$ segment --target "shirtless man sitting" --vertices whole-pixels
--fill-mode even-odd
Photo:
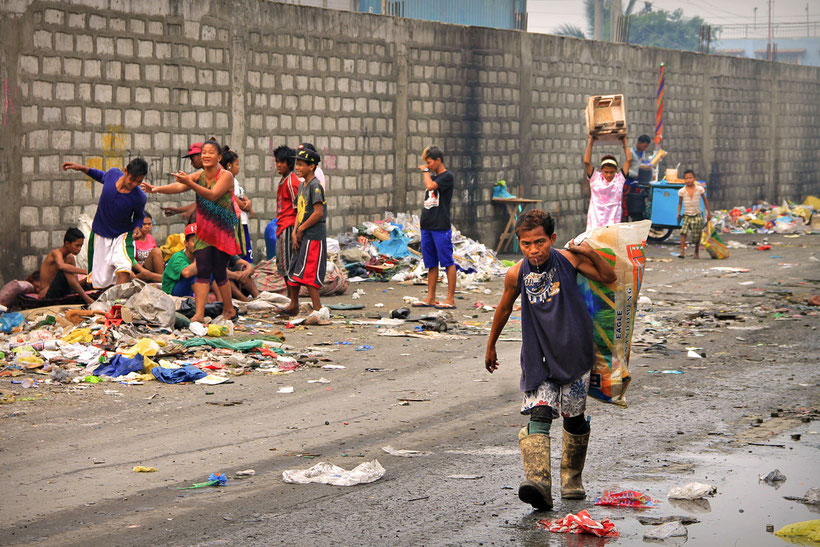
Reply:
[[[79,229],[71,227],[67,230],[64,237],[64,243],[62,247],[51,251],[44,260],[40,268],[40,286],[39,297],[47,299],[58,299],[73,293],[79,294],[88,305],[95,301],[85,292],[85,287],[89,287],[84,278],[82,283],[78,278],[77,274],[87,275],[87,271],[76,266],[75,256],[81,251],[85,237]]]

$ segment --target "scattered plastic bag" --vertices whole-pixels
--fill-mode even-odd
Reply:
[[[319,483],[337,486],[350,486],[374,482],[382,477],[386,471],[376,459],[360,464],[350,471],[326,462],[321,462],[306,470],[285,470],[282,475],[284,482],[298,484]]]
[[[154,467],[138,466],[134,466],[132,469],[133,472],[142,473],[158,472],[156,471],[158,470]]]
[[[423,451],[412,450],[402,449],[396,449],[391,446],[385,446],[381,448],[384,452],[393,456],[404,457],[413,457],[428,456],[432,454],[431,452]]]
[[[592,519],[585,509],[576,514],[567,514],[563,519],[544,519],[537,522],[538,526],[555,533],[588,534],[594,535],[598,537],[619,537],[619,533],[608,517],[599,522]]]
[[[64,336],[63,336],[62,340],[70,344],[82,343],[87,344],[91,343],[93,338],[92,333],[90,328],[75,328],[70,332]]]
[[[5,313],[0,317],[0,330],[4,333],[10,333],[14,329],[24,324],[25,322],[25,317],[21,313],[15,312]]]
[[[673,537],[688,537],[688,532],[686,528],[681,522],[676,520],[676,521],[666,523],[656,527],[644,534],[644,539],[657,540],[661,540]]]
[[[768,474],[759,476],[759,481],[764,482],[770,484],[778,483],[786,481],[786,477],[779,469],[775,469]]]
[[[668,494],[668,498],[673,499],[678,499],[693,500],[700,499],[713,494],[717,492],[717,488],[707,484],[695,482],[690,482],[683,486],[672,488]]]
[[[652,221],[646,220],[632,223],[625,223],[596,228],[574,239],[578,243],[584,240],[614,267],[618,279],[612,284],[606,285],[590,280],[578,273],[577,281],[594,323],[595,360],[590,378],[589,395],[605,402],[626,406],[625,392],[631,379],[628,369],[635,313],[646,260],[644,251],[646,240]]]
[[[180,489],[193,489],[214,486],[223,486],[228,482],[227,476],[223,473],[211,473],[209,477],[208,481],[200,483],[196,483],[189,487],[178,488]]]
[[[155,356],[160,350],[162,346],[166,345],[165,342],[158,342],[149,338],[141,338],[130,348],[117,350],[119,351],[117,352],[126,357],[132,358],[139,354],[141,354],[146,357]]]
[[[615,492],[605,491],[603,495],[595,498],[594,505],[623,507],[642,508],[654,507],[658,501],[651,497],[640,492],[629,490]]]

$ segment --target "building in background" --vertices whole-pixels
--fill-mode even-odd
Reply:
[[[463,25],[508,29],[527,30],[527,11],[526,0],[360,0],[360,11],[370,13],[382,14]]]
[[[360,0],[274,0],[283,3],[315,7],[349,11],[359,11]]]
[[[814,22],[778,23],[771,25],[772,40],[775,46],[774,51],[775,60],[779,62],[820,67],[820,22]],[[713,50],[715,54],[766,60],[770,51],[769,42],[769,26],[764,23],[757,24],[721,25],[720,30],[720,37]]]
[[[277,0],[286,3],[332,9],[354,11],[426,20],[463,25],[507,29],[527,30],[527,0]]]

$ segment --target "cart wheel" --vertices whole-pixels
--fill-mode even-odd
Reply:
[[[670,237],[674,230],[674,228],[657,228],[651,227],[646,240],[653,242],[660,242],[664,241]]]

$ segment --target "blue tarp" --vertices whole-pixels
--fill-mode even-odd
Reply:
[[[380,254],[398,259],[403,258],[411,254],[408,247],[410,240],[398,226],[390,232],[391,239],[383,241],[377,244],[377,248]]]
[[[159,367],[154,367],[151,371],[157,380],[166,383],[175,384],[173,383],[191,382],[207,376],[207,373],[193,365],[187,365],[180,368],[175,369]]]
[[[131,372],[142,372],[144,365],[144,355],[137,353],[134,358],[128,358],[122,355],[115,355],[108,363],[101,365],[95,369],[93,374],[96,376],[102,376],[117,377],[129,374]]]

